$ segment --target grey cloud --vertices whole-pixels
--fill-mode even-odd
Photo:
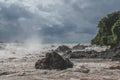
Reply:
[[[15,21],[22,17],[27,18],[32,18],[33,16],[33,14],[27,11],[24,7],[20,6],[17,4],[12,4],[10,5],[6,3],[0,3],[0,17],[3,19],[10,21]]]
[[[26,38],[28,38],[33,35],[36,35],[46,43],[46,42],[50,43],[59,42],[80,42],[78,43],[88,42],[96,35],[97,31],[97,25],[99,20],[105,15],[114,11],[120,10],[120,4],[119,6],[120,1],[118,0],[115,1],[111,0],[66,0],[48,0],[48,2],[44,0],[34,0],[36,1],[30,0],[24,0],[20,1],[14,0],[11,0],[2,2],[0,0],[0,40],[13,41],[17,39],[19,40],[23,40]]]

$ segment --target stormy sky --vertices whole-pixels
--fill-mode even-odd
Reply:
[[[120,10],[120,0],[0,0],[0,41],[9,42],[18,40],[19,41],[23,41],[26,39],[36,38],[40,40],[44,43],[76,43],[74,42],[81,43],[89,43],[92,38],[96,35],[97,31],[97,25],[99,20],[107,14],[112,12]]]

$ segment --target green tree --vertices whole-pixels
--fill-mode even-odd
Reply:
[[[95,37],[95,38],[91,40],[91,44],[102,45],[119,45],[120,43],[120,11],[116,11],[118,12],[114,12],[110,14],[109,14],[105,17],[100,20],[98,25],[98,29],[99,29],[98,33]]]

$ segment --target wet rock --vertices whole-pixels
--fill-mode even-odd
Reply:
[[[120,61],[120,46],[117,46],[113,48],[109,51],[113,54],[112,60],[115,61]]]
[[[92,50],[90,51],[74,51],[69,53],[71,59],[72,58],[93,58],[106,59],[111,59],[117,61],[119,60],[120,62],[120,54],[119,50],[115,51],[114,50],[110,50],[99,52]],[[67,52],[66,56],[68,54]]]
[[[51,45],[51,47],[55,47],[55,45]]]
[[[65,53],[62,55],[64,58],[66,58],[70,59],[72,52],[73,51],[69,51]]]
[[[94,50],[86,51],[75,50],[71,50],[71,49],[66,47],[65,49],[65,46],[60,46],[55,50],[59,52],[64,52],[63,57],[66,56],[64,57],[71,58],[93,58],[106,59],[110,59],[114,61],[120,61],[120,46],[115,46],[114,48],[110,48],[109,50],[98,52]]]
[[[76,72],[80,72],[85,73],[89,73],[90,70],[84,66],[79,67],[81,68],[77,68],[73,71]]]
[[[113,57],[112,56],[112,61],[120,61],[120,53],[115,53]]]
[[[72,47],[74,48],[71,49],[78,50],[82,50],[86,48],[87,46],[82,45],[78,44]]]
[[[112,65],[108,68],[111,69],[120,69],[120,65],[116,64]]]
[[[10,62],[18,58],[14,57],[11,57],[7,59],[9,60],[7,61],[11,61]]]
[[[62,69],[72,68],[73,67],[73,63],[69,60],[70,59],[64,58],[61,56],[56,52],[50,52],[52,53],[47,53],[45,58],[42,59],[37,61],[35,64],[35,68],[38,69],[57,69],[64,70]]]
[[[70,58],[84,58],[85,56],[84,52],[82,51],[76,51],[71,53],[70,54]]]
[[[111,51],[116,51],[114,52],[118,51],[116,52],[120,51],[120,45],[118,45],[113,47],[112,46]]]
[[[99,54],[98,53],[98,52],[91,50],[93,51],[75,51],[71,53],[70,54],[70,58],[97,58]]]
[[[0,72],[0,76],[12,74],[17,73],[15,72],[8,71],[6,72]]]
[[[18,76],[25,76],[27,74],[24,72],[22,72],[17,75]]]
[[[72,50],[70,49],[72,48],[67,47],[69,46],[61,45],[63,46],[59,46],[55,51],[59,52],[63,52],[64,53]]]
[[[5,75],[11,74],[8,72],[2,72],[1,74],[0,72],[0,76]]]

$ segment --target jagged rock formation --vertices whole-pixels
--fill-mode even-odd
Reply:
[[[72,68],[73,67],[73,63],[68,59],[67,58],[65,59],[56,52],[50,52],[52,53],[47,53],[45,58],[42,59],[37,61],[35,64],[35,68],[38,69],[57,69],[61,70],[69,68]]]
[[[106,59],[112,59],[114,55],[114,53],[109,51],[105,51],[99,52],[93,50],[91,51],[75,51],[71,53],[70,54],[70,58],[88,58],[86,59],[92,58],[97,59],[95,58]]]
[[[99,52],[93,50],[89,51],[72,51],[68,53],[65,53],[65,54],[70,56],[70,58],[87,58],[87,59],[91,58],[95,58],[106,59],[110,59],[114,61],[120,61],[120,46],[116,46],[113,48],[105,51]]]

